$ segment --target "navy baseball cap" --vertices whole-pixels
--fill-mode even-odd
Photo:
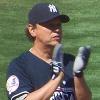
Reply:
[[[60,14],[58,9],[57,9],[55,5],[47,3],[38,3],[40,4],[35,4],[37,5],[33,6],[29,13],[28,18],[28,20],[30,24],[34,24],[43,23],[51,20],[58,17],[60,18],[62,23],[65,23],[69,21],[70,20],[68,16],[66,15]]]

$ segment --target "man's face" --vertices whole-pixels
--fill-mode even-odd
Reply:
[[[36,35],[35,39],[36,37],[35,42],[39,43],[40,42],[47,45],[51,45],[55,46],[57,44],[61,42],[62,35],[62,31],[61,22],[59,18],[56,18],[52,20],[45,23],[40,24],[36,24],[36,27],[34,31]]]

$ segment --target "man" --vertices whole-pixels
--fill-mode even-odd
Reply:
[[[32,41],[33,45],[31,49],[15,59],[11,62],[8,68],[7,82],[7,86],[8,98],[11,100],[91,100],[91,93],[87,86],[85,82],[84,77],[83,71],[85,67],[84,63],[87,63],[89,56],[87,57],[86,61],[82,59],[81,60],[77,59],[82,57],[82,55],[77,57],[76,56],[75,63],[74,60],[74,56],[69,54],[62,54],[61,52],[56,55],[55,57],[61,56],[62,59],[60,59],[60,66],[59,64],[59,60],[53,59],[54,51],[55,51],[55,47],[61,43],[62,35],[62,29],[61,24],[69,21],[69,17],[66,15],[61,15],[58,10],[53,4],[43,3],[39,3],[32,8],[29,13],[29,23],[27,26],[26,30],[26,34],[31,41]],[[80,53],[78,54],[83,54],[84,48],[83,48]],[[82,61],[83,65],[81,63],[81,67],[79,61]],[[89,51],[87,48],[85,50]],[[74,67],[73,66],[73,61],[74,63]]]

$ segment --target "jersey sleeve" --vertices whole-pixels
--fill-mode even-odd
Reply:
[[[26,74],[24,68],[26,66],[22,67],[22,64],[18,63],[20,62],[14,61],[11,63],[10,64],[8,68],[7,77],[6,89],[7,87],[7,92],[9,100],[17,100],[15,99],[24,95],[25,96],[26,94],[26,97],[28,93],[34,90],[32,85],[30,81],[28,76]]]

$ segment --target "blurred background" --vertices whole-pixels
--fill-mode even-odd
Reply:
[[[92,92],[92,100],[100,100],[100,0],[51,0],[53,1],[47,0],[0,0],[0,100],[7,100],[6,91],[6,75],[7,67],[9,63],[11,60],[27,50],[29,50],[31,46],[31,44],[27,39],[25,35],[25,28],[27,24],[27,16],[30,9],[33,5],[39,2],[47,2],[55,4],[60,10],[62,13],[67,14],[70,18],[70,22],[65,24],[63,24],[63,32],[64,34],[62,44],[63,42],[64,47],[64,51],[67,52],[71,53],[75,55],[77,54],[77,51],[80,46],[91,45],[92,49],[92,53],[88,64],[88,68],[85,71],[85,77],[88,84]]]

